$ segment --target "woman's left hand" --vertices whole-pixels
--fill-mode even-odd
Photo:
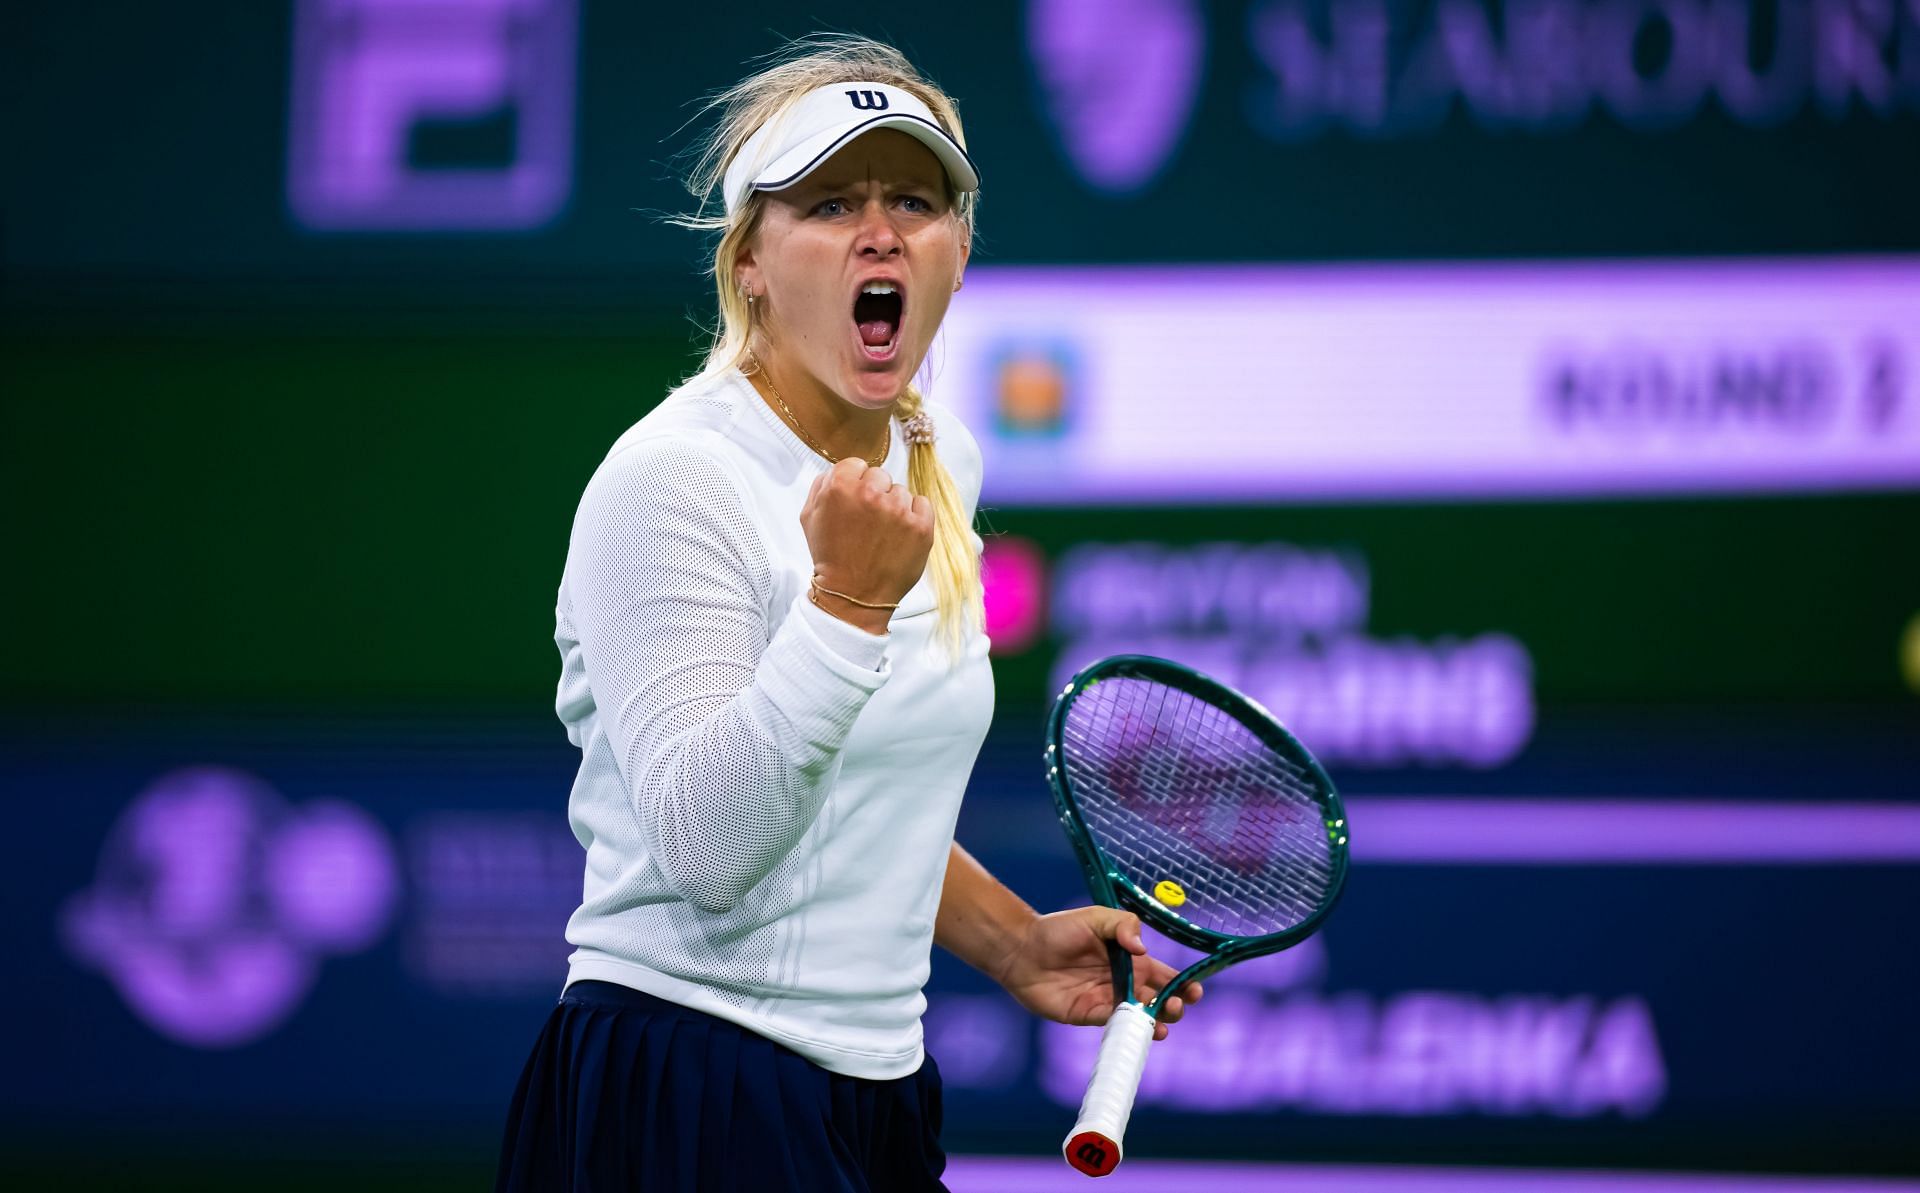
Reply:
[[[1094,1025],[1105,1023],[1115,1004],[1107,941],[1116,941],[1133,956],[1135,995],[1144,1005],[1177,975],[1170,966],[1148,956],[1137,915],[1106,907],[1088,906],[1035,917],[999,975],[1000,983],[1026,1008],[1043,1017],[1067,1024]],[[1187,1004],[1199,1001],[1202,992],[1200,983],[1194,982],[1168,999],[1155,1027],[1155,1040],[1166,1038],[1169,1023],[1179,1021]]]

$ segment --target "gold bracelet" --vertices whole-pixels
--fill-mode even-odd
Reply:
[[[901,602],[881,604],[867,602],[827,588],[819,584],[817,574],[811,578],[809,592],[810,599],[818,606],[817,593],[822,593],[839,598],[859,607],[870,609],[898,609]]]

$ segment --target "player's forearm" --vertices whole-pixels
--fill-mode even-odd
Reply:
[[[875,653],[858,659],[845,655],[832,634],[860,641],[870,637],[799,601],[750,670],[738,657],[727,659],[696,637],[680,647],[702,661],[694,666],[661,649],[674,664],[645,670],[630,689],[609,691],[600,708],[616,708],[621,755],[649,848],[675,890],[704,912],[726,914],[785,859],[813,825],[832,788],[842,750],[857,717],[886,676],[873,668],[886,639],[854,643]]]
[[[1037,913],[956,843],[952,846],[936,918],[935,942],[968,964],[1000,982],[1003,969]]]

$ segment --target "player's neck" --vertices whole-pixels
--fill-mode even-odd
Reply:
[[[744,368],[753,387],[782,420],[799,422],[803,439],[811,438],[817,449],[837,458],[852,456],[868,460],[885,451],[892,408],[871,409],[848,402],[801,368],[784,367],[777,359],[769,360],[757,354]]]

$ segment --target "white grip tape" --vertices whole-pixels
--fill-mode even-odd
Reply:
[[[1119,1164],[1122,1142],[1142,1075],[1148,1048],[1153,1039],[1156,1022],[1140,1005],[1130,1002],[1117,1005],[1104,1029],[1098,1057],[1076,1122],[1063,1145],[1063,1154],[1073,1166],[1092,1175],[1104,1175]],[[1099,1154],[1099,1142],[1082,1140],[1079,1150],[1094,1149],[1076,1158],[1073,1141],[1087,1134],[1097,1135],[1111,1146],[1111,1155]]]

